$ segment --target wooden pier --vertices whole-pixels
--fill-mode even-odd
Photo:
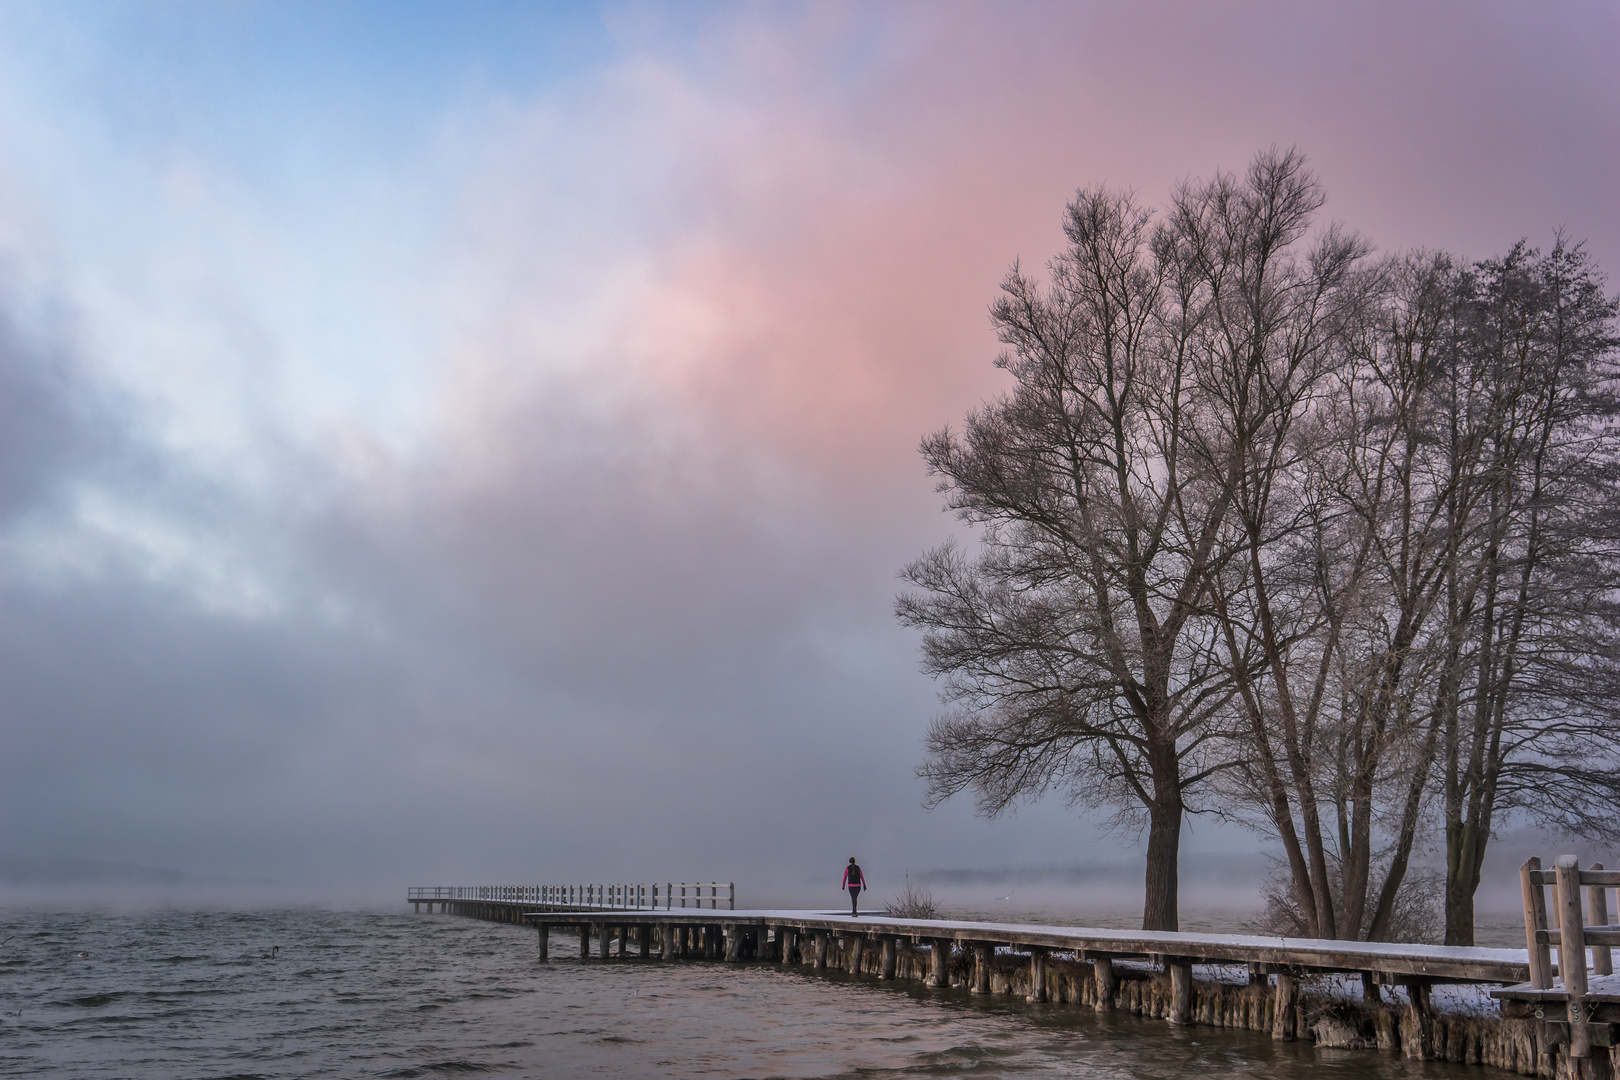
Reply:
[[[461,887],[410,890],[413,905],[535,928],[540,960],[549,960],[554,932],[578,935],[581,962],[618,958],[666,962],[690,960],[835,968],[887,979],[917,979],[932,987],[962,987],[975,994],[1019,993],[1032,1002],[1055,1001],[1162,1018],[1176,1025],[1199,1023],[1267,1031],[1276,1039],[1311,1038],[1319,1045],[1392,1050],[1416,1058],[1489,1064],[1558,1080],[1613,1080],[1620,1072],[1620,978],[1612,973],[1611,946],[1620,945],[1620,926],[1609,925],[1607,889],[1620,885],[1620,872],[1580,868],[1567,857],[1549,874],[1533,859],[1525,868],[1527,950],[1221,934],[1159,932],[958,920],[922,920],[801,910],[736,910],[734,887],[707,884],[703,908],[688,887],[685,909],[667,886]],[[1502,1003],[1501,1017],[1443,1015],[1431,1005],[1431,988],[1448,984],[1485,984]],[[1302,998],[1302,982],[1323,976],[1360,977],[1362,1001],[1349,1006]],[[1567,980],[1550,956],[1551,947],[1570,957],[1592,951],[1593,971],[1570,960]],[[1225,979],[1195,978],[1195,967],[1228,969]],[[1386,987],[1404,987],[1404,1002],[1384,1000]],[[1559,894],[1550,910],[1543,894],[1551,887]],[[1587,918],[1583,919],[1578,895],[1587,890]]]

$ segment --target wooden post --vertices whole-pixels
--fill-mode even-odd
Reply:
[[[990,962],[992,954],[992,947],[983,943],[976,943],[973,947],[974,962],[972,982],[970,992],[974,994],[988,994],[990,990]]]
[[[617,954],[621,959],[626,957],[629,932],[629,927],[625,925],[616,926],[617,942]]]
[[[792,963],[795,958],[796,940],[797,936],[794,930],[785,926],[778,927],[779,947],[779,960],[781,964],[786,965]]]
[[[1366,971],[1361,973],[1362,988],[1364,1002],[1368,1004],[1381,1003],[1383,999],[1381,987],[1377,980],[1376,972]]]
[[[1544,885],[1538,883],[1542,872],[1540,858],[1531,856],[1522,866],[1520,870],[1531,986],[1536,989],[1549,989],[1553,986],[1552,965],[1549,943],[1538,939],[1538,932],[1545,932],[1548,928]]]
[[[583,961],[589,961],[591,953],[591,926],[587,923],[582,923],[579,928],[580,932],[580,959]]]
[[[930,943],[931,958],[930,963],[930,972],[927,982],[928,987],[940,988],[949,986],[948,962],[951,948],[950,940],[935,937]]]
[[[881,947],[879,979],[884,980],[893,980],[896,976],[898,941],[892,936],[885,936],[882,940]]]
[[[1555,860],[1560,933],[1558,961],[1561,980],[1568,998],[1568,1014],[1570,1033],[1570,1055],[1573,1059],[1590,1057],[1591,1037],[1584,1002],[1587,991],[1587,962],[1581,913],[1578,858],[1573,855],[1562,855]]]
[[[599,957],[603,960],[609,959],[612,940],[611,928],[605,924],[597,924],[597,934],[599,950]]]
[[[861,974],[865,937],[861,934],[849,935],[847,953],[848,971],[852,974]]]
[[[726,963],[734,963],[739,961],[744,933],[744,928],[735,924],[727,924],[724,928],[724,938],[725,942],[724,959]]]
[[[651,936],[651,925],[643,924],[637,927],[639,954],[641,960],[650,958]]]
[[[813,970],[824,970],[827,962],[828,944],[828,933],[822,929],[815,932]]]
[[[538,959],[542,962],[549,962],[549,926],[545,922],[537,923],[538,943]]]
[[[1094,1008],[1099,1012],[1109,1012],[1113,1010],[1116,981],[1112,956],[1097,956],[1092,958],[1094,969],[1094,977],[1096,996]]]
[[[1177,959],[1168,963],[1172,989],[1170,1014],[1168,1019],[1171,1024],[1181,1026],[1191,1023],[1191,1006],[1192,976],[1191,963],[1185,960]]]
[[[1609,886],[1601,885],[1589,885],[1587,888],[1588,926],[1608,926],[1609,916],[1607,895]],[[1595,946],[1591,947],[1592,961],[1592,972],[1596,975],[1613,975],[1613,963],[1611,946]],[[1604,870],[1603,863],[1594,863],[1590,869],[1596,871]]]
[[[1297,1001],[1297,984],[1293,975],[1279,972],[1276,977],[1276,988],[1274,998],[1274,1013],[1271,1033],[1274,1040],[1281,1041],[1292,1041],[1296,1034],[1295,1027],[1295,1009]]]
[[[1028,1002],[1037,1003],[1047,1001],[1046,976],[1046,969],[1047,949],[1038,946],[1031,948],[1031,991],[1027,998]]]

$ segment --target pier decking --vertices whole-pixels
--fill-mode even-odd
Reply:
[[[406,900],[414,907],[534,927],[540,959],[548,961],[553,930],[577,931],[580,961],[608,958],[616,941],[620,957],[668,961],[687,959],[834,966],[884,979],[921,979],[930,987],[965,986],[971,993],[1019,993],[1032,1002],[1054,1000],[1161,1017],[1174,1024],[1203,1023],[1271,1032],[1273,1038],[1311,1037],[1320,1045],[1398,1050],[1409,1057],[1487,1064],[1559,1080],[1611,1080],[1620,1074],[1620,982],[1610,954],[1620,943],[1620,925],[1610,923],[1609,892],[1620,886],[1620,871],[1581,868],[1573,856],[1562,856],[1555,875],[1533,858],[1522,867],[1527,949],[1511,949],[951,920],[903,919],[878,911],[856,917],[838,911],[736,910],[732,883],[689,885],[486,886],[412,888]],[[1490,983],[1503,1008],[1497,1018],[1437,1013],[1430,1005],[1431,986]],[[1300,997],[1301,978],[1359,974],[1363,992],[1359,1012]],[[1195,987],[1194,966],[1247,968],[1247,986],[1209,971]],[[1386,1001],[1384,986],[1405,986],[1405,1005]]]
[[[1039,950],[1076,954],[1078,958],[1147,959],[1169,963],[1240,964],[1270,972],[1305,973],[1371,973],[1388,984],[1437,983],[1518,983],[1529,979],[1529,961],[1524,950],[1171,932],[1127,931],[1114,929],[951,920],[895,919],[882,914],[858,916],[799,910],[572,910],[537,910],[514,903],[511,919],[541,928],[634,925],[656,931],[662,927],[718,927],[727,938],[769,933],[855,935],[871,940],[893,938],[924,946],[940,940],[954,945],[989,946],[1022,953]]]

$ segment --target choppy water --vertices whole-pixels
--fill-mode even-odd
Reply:
[[[512,1076],[743,1077],[1218,1077],[1289,1078],[1457,1076],[1459,1071],[1360,1052],[1321,1051],[1256,1035],[1097,1015],[1068,1005],[1039,1005],[794,968],[628,960],[581,962],[566,936],[553,936],[551,964],[537,963],[532,932],[450,916],[301,911],[266,912],[18,913],[0,914],[0,1027],[0,1075],[42,1077],[218,1078]]]

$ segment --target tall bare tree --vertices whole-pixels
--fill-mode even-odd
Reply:
[[[1500,812],[1516,810],[1580,835],[1620,837],[1613,808],[1620,797],[1620,615],[1614,591],[1620,580],[1620,459],[1616,301],[1604,294],[1601,278],[1583,250],[1560,236],[1546,256],[1519,245],[1503,258],[1480,263],[1467,282],[1468,335],[1451,377],[1491,387],[1481,450],[1483,487],[1469,546],[1460,550],[1448,587],[1453,639],[1441,685],[1444,755],[1441,779],[1447,867],[1445,910],[1447,943],[1473,943],[1473,904],[1488,842]]]
[[[924,776],[935,801],[971,787],[988,815],[1057,787],[1076,802],[1111,804],[1147,818],[1146,928],[1177,926],[1177,855],[1189,791],[1227,764],[1216,750],[1233,687],[1208,610],[1212,579],[1243,549],[1229,518],[1256,438],[1265,438],[1276,416],[1233,402],[1260,382],[1319,365],[1341,281],[1360,254],[1360,244],[1331,231],[1303,260],[1291,257],[1322,200],[1297,152],[1261,154],[1243,181],[1230,176],[1178,191],[1169,219],[1157,229],[1129,197],[1099,189],[1081,193],[1067,211],[1068,251],[1051,265],[1051,285],[1043,290],[1015,267],[992,314],[1006,351],[998,362],[1017,379],[1013,393],[970,416],[962,437],[945,430],[925,440],[922,450],[951,507],[981,531],[976,559],[947,544],[907,568],[905,578],[918,589],[897,602],[901,621],[924,629],[924,669],[943,677],[949,710],[930,730]]]

